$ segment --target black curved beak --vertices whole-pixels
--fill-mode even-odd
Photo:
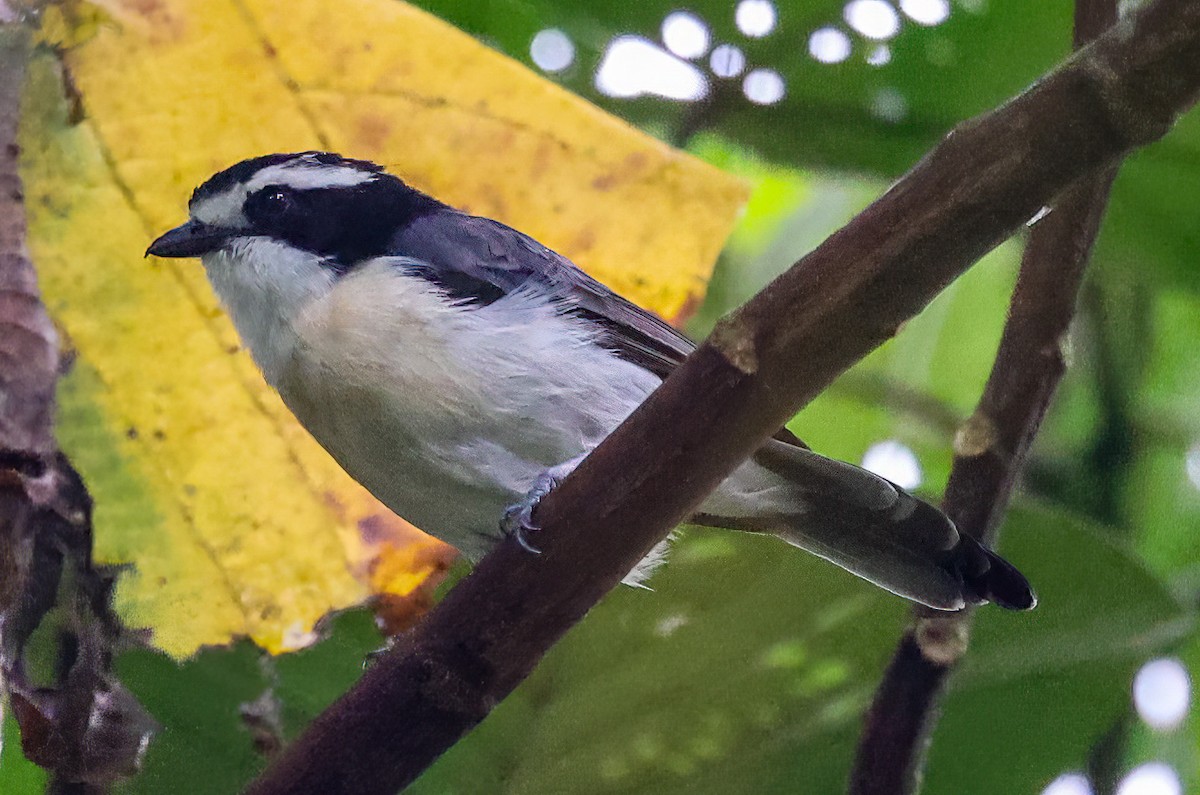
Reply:
[[[168,231],[155,240],[146,251],[146,255],[174,258],[197,257],[216,250],[225,245],[232,236],[229,231],[204,224],[193,219],[182,225]]]

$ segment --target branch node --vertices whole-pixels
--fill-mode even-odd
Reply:
[[[487,685],[495,675],[492,667],[474,650],[461,644],[450,648],[433,648],[417,654],[418,664],[414,675],[418,682],[418,690],[425,699],[447,713],[463,716],[476,723],[483,719],[495,705],[496,700],[487,695],[492,690]]]
[[[985,454],[998,446],[1000,437],[1000,431],[995,421],[985,413],[977,408],[975,412],[960,426],[955,435],[953,442],[953,450],[956,457],[963,458],[974,458]]]
[[[716,325],[707,341],[708,345],[721,354],[730,365],[744,375],[750,376],[758,372],[759,360],[753,333],[749,326],[742,319],[740,313],[735,312],[724,317]]]
[[[1144,98],[1139,100],[1128,95],[1128,86],[1124,85],[1117,72],[1103,59],[1088,60],[1084,73],[1089,79],[1103,100],[1097,107],[1105,110],[1109,127],[1122,141],[1135,146],[1140,146],[1158,140],[1174,125],[1174,112],[1167,111],[1168,115],[1162,116],[1149,111]]]
[[[1174,83],[1184,81],[1169,70],[1144,70],[1123,62],[1129,54],[1111,48],[1098,48],[1094,57],[1076,57],[1076,63],[1081,66],[1079,75],[1089,83],[1101,101],[1096,106],[1103,111],[1109,129],[1126,146],[1140,147],[1158,140],[1173,126],[1181,111],[1176,97],[1180,87]],[[1114,34],[1120,42],[1136,35],[1135,19],[1127,17],[1115,26]],[[1180,23],[1180,30],[1161,33],[1165,47],[1181,47],[1187,25]],[[1130,71],[1138,76],[1130,80]]]
[[[969,625],[957,614],[940,616],[924,616],[917,621],[914,636],[916,643],[924,658],[933,664],[948,668],[957,663],[966,653],[969,642]]]

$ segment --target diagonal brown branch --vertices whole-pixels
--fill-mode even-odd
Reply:
[[[1022,465],[1064,371],[1063,349],[1085,270],[1116,173],[1116,164],[1073,186],[1034,227],[1025,250],[1008,317],[994,365],[977,408],[955,439],[955,456],[943,507],[960,529],[993,545]],[[888,668],[867,713],[849,783],[850,795],[893,795],[918,791],[924,754],[937,717],[937,707],[949,676],[965,653],[973,611],[941,616],[918,609]],[[1076,0],[1075,47],[1083,46],[1117,21],[1116,0]]]
[[[543,654],[756,447],[851,364],[889,337],[961,272],[1079,178],[1110,166],[1125,153],[1161,137],[1200,91],[1200,5],[1188,0],[1157,0],[1003,108],[961,126],[883,197],[718,326],[711,337],[543,503],[539,512],[541,556],[532,556],[511,542],[498,547],[421,624],[374,664],[357,684],[325,713],[249,788],[253,793],[392,793],[406,785],[479,721],[531,671]]]

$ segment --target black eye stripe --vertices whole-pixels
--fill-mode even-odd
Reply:
[[[366,258],[390,254],[389,243],[412,218],[443,205],[407,186],[397,178],[381,173],[375,178],[355,185],[298,189],[284,184],[267,185],[249,195],[243,203],[243,211],[253,233],[266,235],[322,256],[331,268],[343,272]]]
[[[243,204],[243,213],[253,222],[261,222],[278,218],[295,209],[295,190],[285,185],[269,185],[247,196]]]

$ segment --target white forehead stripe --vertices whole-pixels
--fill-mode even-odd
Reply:
[[[194,204],[191,208],[192,217],[203,223],[231,228],[242,228],[248,226],[248,221],[242,213],[242,205],[249,194],[271,185],[283,185],[299,190],[345,187],[350,187],[368,182],[376,177],[376,173],[346,166],[328,165],[305,159],[299,159],[264,168],[255,173],[248,182],[234,185],[222,193],[208,197]]]
[[[349,187],[369,181],[375,177],[376,173],[345,166],[334,166],[303,160],[297,160],[265,168],[257,172],[245,186],[246,191],[251,193],[269,185],[285,185],[298,190],[343,187]]]

